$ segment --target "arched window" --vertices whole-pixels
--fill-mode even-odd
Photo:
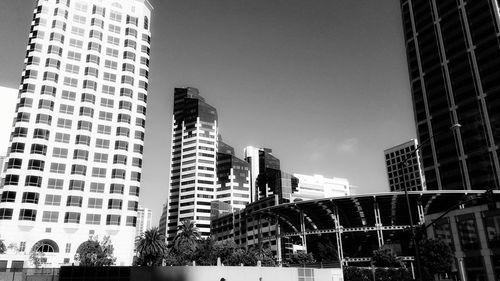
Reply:
[[[36,251],[36,252],[51,253],[57,253],[59,252],[59,248],[57,244],[57,243],[52,240],[48,239],[44,239],[37,242],[33,247]]]

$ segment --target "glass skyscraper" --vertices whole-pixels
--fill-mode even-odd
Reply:
[[[498,188],[500,176],[499,150],[500,140],[500,43],[499,39],[500,21],[498,1],[485,0],[401,0],[403,26],[414,111],[418,137],[420,144],[431,138],[430,142],[421,147],[427,190],[443,189],[477,189]],[[455,123],[461,124],[461,128],[453,132],[447,130]]]
[[[130,265],[132,261],[141,176],[149,69],[151,5],[145,0],[38,0],[33,15],[19,93],[14,124],[0,192],[0,237],[6,245],[15,245],[4,255],[9,261],[27,262],[31,250],[44,252],[47,266],[56,266],[73,263],[77,247],[91,237],[109,236],[114,248],[117,265]]]

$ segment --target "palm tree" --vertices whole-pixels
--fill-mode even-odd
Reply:
[[[167,246],[165,242],[165,236],[159,232],[158,227],[154,227],[148,230],[147,230],[141,235],[136,238],[137,245],[136,250],[138,254],[138,265],[156,266],[162,264],[162,260],[164,256],[167,252]]]
[[[201,236],[194,222],[190,220],[183,220],[178,227],[178,231],[174,239],[174,248],[179,252],[180,247],[187,246],[191,251],[195,250],[197,245],[197,241],[201,239]]]

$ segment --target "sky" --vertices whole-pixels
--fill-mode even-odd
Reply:
[[[210,0],[152,0],[153,7],[150,83],[140,204],[153,210],[153,225],[157,225],[168,187],[173,98],[174,87],[196,87],[207,102],[217,108],[219,117],[219,130],[225,142],[233,146],[238,156],[243,157],[243,148],[249,145],[270,148],[281,161],[282,169],[288,172],[346,178],[356,187],[356,193],[389,191],[383,150],[416,137],[399,5],[398,0]],[[0,86],[18,88],[34,2],[30,0],[0,0]]]

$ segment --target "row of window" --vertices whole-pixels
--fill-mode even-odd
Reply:
[[[17,105],[16,110],[17,112],[19,108],[31,108],[33,105],[33,99],[28,97],[22,97]],[[56,96],[56,88],[51,86],[43,85],[40,94],[45,95]],[[76,92],[63,90],[60,97],[65,100],[76,101]],[[80,101],[95,103],[95,96],[91,94],[85,93],[81,95]],[[107,98],[101,98],[100,104],[105,107],[114,108],[114,100]],[[120,88],[120,96],[123,96],[133,98],[133,90],[126,88]],[[43,102],[39,102],[39,107],[46,109],[53,110],[53,102],[44,100]],[[22,93],[27,92],[34,93],[35,88],[34,84],[23,84]],[[115,92],[115,87],[107,86],[102,86],[102,92],[104,93],[113,95]],[[72,114],[74,110],[68,110],[68,105],[60,105],[60,112],[63,113]],[[143,93],[138,93],[138,100],[147,103],[147,95]],[[146,107],[138,104],[136,112],[144,114],[146,113]],[[121,100],[119,105],[120,109],[127,109],[128,102]],[[82,114],[82,109],[80,109],[80,113]],[[69,109],[74,108],[75,107],[70,107]]]
[[[41,187],[43,177],[34,175],[26,175],[24,185],[26,186]],[[87,176],[87,166],[84,165],[74,164],[71,167],[71,175],[78,175]],[[12,185],[16,186],[19,185],[20,176],[13,174],[7,174],[4,179],[4,185]],[[111,170],[111,179],[126,179],[126,170],[122,169],[115,169],[117,168]],[[81,181],[74,180],[70,182],[69,190],[79,190],[83,191],[84,185],[85,184]],[[92,177],[97,177],[104,178],[106,175],[106,168],[93,168],[92,173]],[[130,181],[141,182],[141,172],[132,171],[130,174]],[[63,163],[58,165],[64,165]],[[36,160],[42,162],[44,161]]]
[[[28,170],[34,170],[43,171],[45,167],[45,161],[36,159],[32,159],[28,161]],[[18,158],[10,158],[6,165],[6,169],[20,169],[22,166],[22,159]],[[60,163],[51,163],[50,168],[50,172],[64,174],[66,169],[66,164]],[[76,160],[83,160],[87,161],[89,157],[89,152],[85,150],[74,150],[73,159]],[[108,164],[108,154],[102,153],[94,153],[94,162]],[[59,158],[67,158],[68,150],[64,148],[54,148],[53,152],[53,156]],[[113,160],[113,164],[120,164],[127,165],[127,155],[114,155]],[[106,169],[96,168],[92,168],[92,176],[97,177],[106,177]],[[142,168],[142,159],[134,157],[132,160],[132,166]]]
[[[52,125],[52,116],[45,114],[37,114],[35,122],[38,124]],[[73,119],[58,118],[56,127],[68,129],[72,129]],[[92,126],[93,122],[82,120],[77,121],[77,130],[83,130],[92,131]],[[121,123],[131,124],[132,117],[127,114],[121,113],[117,115],[116,122]],[[16,122],[29,122],[30,120],[31,114],[27,112],[19,112],[16,116]],[[108,121],[113,122],[113,113],[109,112],[101,111],[99,113],[99,120]],[[40,100],[39,109],[48,109],[53,111],[53,102],[45,100]],[[93,117],[94,112],[92,108],[81,107],[80,110],[80,116]],[[117,127],[117,135],[124,135],[129,136],[130,127]],[[135,120],[135,125],[140,127],[145,128],[145,119],[137,117]],[[128,106],[124,105],[119,108],[122,109],[130,110]],[[142,115],[145,111],[145,107],[137,108],[142,111]],[[44,129],[35,129],[36,132],[40,132]],[[40,138],[48,137],[48,135]],[[125,129],[127,132],[125,135]]]
[[[29,209],[20,209],[19,220],[34,221],[36,220],[37,210]],[[42,217],[42,222],[59,222],[59,212],[51,211],[44,211]],[[81,213],[73,212],[66,212],[64,216],[64,223],[74,223],[79,224],[80,222]],[[97,225],[101,223],[101,214],[86,214],[86,224]],[[121,215],[106,215],[106,225],[121,225]],[[13,215],[13,209],[4,208],[0,208],[0,220],[11,220]],[[131,226],[135,227],[137,219],[135,216],[127,216],[125,224],[127,226]]]

